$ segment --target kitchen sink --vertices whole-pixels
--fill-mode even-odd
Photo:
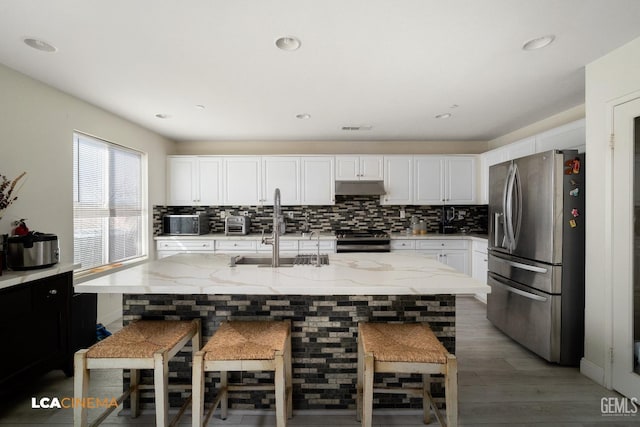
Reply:
[[[234,267],[237,265],[256,265],[260,267],[272,267],[272,256],[252,256],[236,255],[230,257],[230,266]],[[317,254],[302,254],[294,257],[280,257],[280,267],[290,267],[294,265],[316,265]],[[329,265],[328,254],[320,254],[320,265]]]

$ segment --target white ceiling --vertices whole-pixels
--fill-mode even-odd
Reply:
[[[489,140],[584,102],[584,65],[640,35],[640,0],[145,0],[0,0],[0,63],[176,140]],[[557,40],[545,49],[527,52],[520,48],[526,40],[553,33]],[[303,46],[292,53],[275,48],[275,39],[289,35],[299,37]],[[24,37],[36,37],[58,47],[57,53],[44,53],[25,46]],[[371,125],[371,131],[343,131],[342,126]],[[434,115],[450,112],[453,118],[437,120]],[[310,120],[296,119],[299,113],[311,114]],[[154,117],[158,113],[170,115],[167,120]]]

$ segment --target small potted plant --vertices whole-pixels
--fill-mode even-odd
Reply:
[[[17,200],[17,194],[23,183],[18,188],[17,186],[19,182],[27,173],[23,172],[13,180],[9,180],[5,175],[0,174],[0,221],[5,211],[11,204]],[[4,246],[0,246],[0,274],[2,274],[2,270],[4,267]],[[4,239],[0,243],[4,244]]]

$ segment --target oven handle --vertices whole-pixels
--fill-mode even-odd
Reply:
[[[494,277],[492,277],[493,281],[490,285],[496,285],[501,288],[507,291],[524,297],[533,300],[537,301],[546,302],[547,298],[528,292],[512,287],[500,282]]]

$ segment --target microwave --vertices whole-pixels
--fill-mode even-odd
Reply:
[[[203,213],[199,214],[173,215],[163,215],[163,233],[166,235],[197,235],[208,234],[210,230],[209,227],[209,215]]]

